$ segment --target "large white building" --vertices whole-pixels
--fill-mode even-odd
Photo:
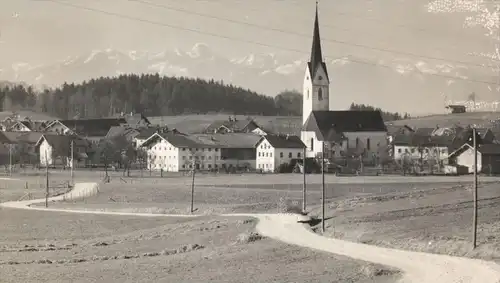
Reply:
[[[307,147],[307,157],[318,157],[324,150],[325,158],[342,158],[355,155],[368,159],[376,157],[381,147],[387,147],[387,130],[381,115],[380,111],[333,111],[330,107],[330,79],[325,62],[323,61],[320,38],[318,16],[318,9],[316,8],[311,56],[306,68],[303,86],[303,126],[300,138]]]
[[[140,146],[147,151],[147,158],[148,168],[152,170],[160,170],[172,172],[188,171],[194,168],[198,170],[222,170],[234,168],[245,168],[250,169],[255,168],[255,146],[260,139],[260,135],[242,133],[216,134],[198,134],[188,135],[176,132],[166,132],[164,133],[155,133]]]

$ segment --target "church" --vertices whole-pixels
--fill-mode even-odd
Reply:
[[[303,85],[303,111],[301,139],[307,147],[306,156],[310,158],[321,156],[323,144],[325,158],[344,158],[348,156],[354,156],[361,157],[365,160],[371,160],[379,155],[380,150],[387,147],[387,130],[380,111],[352,111],[344,110],[340,111],[330,110],[330,78],[326,65],[323,60],[318,19],[318,8],[316,4],[316,11],[310,60],[307,64]]]

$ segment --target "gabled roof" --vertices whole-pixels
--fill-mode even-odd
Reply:
[[[290,135],[277,135],[271,134],[269,135],[263,136],[257,144],[257,145],[261,143],[262,141],[266,140],[270,143],[272,147],[277,148],[305,148],[304,144],[298,136]]]
[[[23,143],[36,144],[36,143],[44,133],[45,132],[2,132],[2,134],[8,141],[7,143],[15,144],[19,143]]]
[[[177,148],[242,148],[255,148],[255,146],[261,137],[254,134],[239,133],[219,134],[197,134],[189,135],[178,133],[170,132],[164,133],[155,133],[142,144],[142,146],[146,146],[160,139],[164,139]]]
[[[500,144],[481,144],[483,145],[478,145],[478,150],[481,154],[492,155],[500,155]],[[451,158],[461,154],[467,150],[470,149],[475,149],[470,144],[466,143],[465,143],[463,145],[451,153],[449,154],[449,158]]]
[[[156,141],[160,139],[165,140],[171,144],[175,147],[180,148],[201,148],[216,147],[214,146],[209,146],[201,143],[197,141],[190,136],[180,133],[167,132],[165,133],[157,133],[155,132],[152,136],[147,139],[141,146],[147,146]]]
[[[225,134],[195,134],[191,136],[194,139],[201,144],[205,144],[217,147],[218,148],[237,148],[239,149],[254,148],[259,141],[261,136],[251,133],[229,133]]]
[[[147,117],[141,113],[137,113],[132,115],[127,115],[124,117],[126,121],[127,124],[133,127],[135,126],[139,126],[141,122],[142,121],[143,121],[148,125],[152,124],[151,123]]]
[[[437,128],[422,127],[421,128],[417,128],[415,131],[415,134],[422,136],[431,136],[436,129]]]
[[[90,119],[62,120],[58,120],[48,125],[46,129],[48,129],[56,123],[60,123],[72,131],[79,135],[86,136],[100,136],[105,137],[111,127],[115,126],[119,126],[123,124],[126,124],[126,120],[123,118],[100,118],[98,119]]]
[[[386,132],[387,130],[381,115],[380,111],[347,111],[312,111],[305,123],[303,127],[303,131],[315,131],[318,140],[323,141],[340,141],[346,132]]]
[[[111,127],[105,137],[106,138],[112,138],[120,136],[136,135],[135,136],[139,135],[139,131],[136,129],[130,127],[120,126],[115,126]]]
[[[136,137],[136,138],[141,139],[147,139],[150,137],[160,129],[158,128],[148,127],[150,128],[142,128],[138,129],[139,134]]]
[[[402,134],[405,130],[411,133],[416,131],[414,129],[407,125],[386,125],[387,130],[388,134],[395,135]]]
[[[238,132],[245,131],[249,126],[253,124],[255,127],[259,127],[255,121],[251,119],[245,119],[243,120],[221,120],[215,121],[208,126],[205,130],[204,132],[207,133],[214,133],[219,129],[222,127],[226,127],[229,130],[233,132]]]
[[[71,141],[74,141],[74,146],[79,147],[88,147],[88,142],[76,136],[60,135],[49,134],[45,134],[40,137],[35,146],[38,147],[44,140],[55,150],[55,154],[61,156],[71,156]]]
[[[414,147],[418,146],[431,147],[447,147],[452,148],[454,143],[454,138],[449,136],[440,136],[422,135],[416,134],[407,135],[401,134],[394,136],[392,143],[393,145],[402,146],[409,146]]]
[[[319,28],[318,9],[317,2],[316,5],[316,9],[314,26],[313,35],[313,39],[311,51],[311,57],[309,63],[308,61],[308,66],[310,74],[311,80],[314,78],[319,66],[322,66],[324,70],[326,75],[326,79],[329,80],[328,75],[326,64],[324,63],[322,54],[320,34]]]

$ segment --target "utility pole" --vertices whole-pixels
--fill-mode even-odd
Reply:
[[[48,207],[49,189],[49,172],[48,168],[49,166],[47,150],[45,150],[45,154],[46,176],[46,190],[45,201],[45,205],[46,209]]]
[[[69,184],[73,185],[74,179],[74,148],[74,141],[72,138],[71,142],[70,147],[71,145],[71,167],[70,169],[71,183]]]
[[[322,160],[322,167],[321,165],[322,173],[322,231],[324,234],[325,230],[325,169],[324,152],[325,148],[324,141],[322,141],[322,152],[321,156]]]
[[[191,192],[191,203],[190,210],[192,214],[194,211],[194,196],[195,178],[196,166],[196,162],[194,162],[192,173],[192,177]]]
[[[12,176],[12,144],[9,144],[9,176]]]
[[[303,154],[303,168],[302,166],[303,172],[303,198],[302,209],[305,214],[306,210],[306,147],[304,147]]]
[[[475,249],[477,244],[477,214],[478,210],[477,203],[478,202],[477,197],[477,184],[478,186],[477,177],[477,162],[477,149],[476,128],[473,128],[473,137],[474,159],[474,170],[473,174],[474,178],[473,195],[473,210],[474,208],[473,215],[473,249]]]

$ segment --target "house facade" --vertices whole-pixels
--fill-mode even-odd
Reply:
[[[256,147],[256,169],[265,172],[274,172],[283,164],[289,164],[294,160],[302,160],[305,146],[302,142],[299,137],[295,136],[265,135],[257,144]]]
[[[70,136],[47,134],[42,136],[36,144],[35,147],[38,153],[40,160],[40,164],[42,167],[51,166],[73,167],[73,163],[76,167],[84,166],[87,158],[86,149],[87,151],[87,142],[74,136]],[[71,155],[72,150],[71,147],[73,147],[73,156]],[[72,156],[74,161],[72,162]]]

